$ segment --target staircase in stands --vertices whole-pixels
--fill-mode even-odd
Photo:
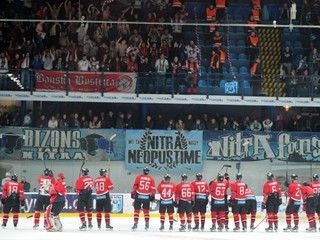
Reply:
[[[276,96],[283,97],[287,95],[285,90],[286,86],[286,82],[282,82],[278,79],[277,81],[277,75],[279,75],[280,66],[281,58],[281,37],[280,39],[281,30],[277,28],[259,28],[258,31],[260,50],[260,56],[262,67],[265,73],[262,79],[262,88],[266,96]]]

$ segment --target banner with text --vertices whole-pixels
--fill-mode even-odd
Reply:
[[[36,83],[36,87],[37,91],[66,91],[66,86],[68,86],[70,92],[101,92],[102,90],[105,92],[114,92],[133,93],[135,92],[137,75],[136,73],[113,73],[91,72],[68,72],[40,71],[35,71]]]
[[[268,132],[245,132],[223,131],[204,131],[203,138],[203,159],[207,160],[224,161],[248,161],[275,160],[293,162],[320,162],[320,133],[312,132]]]
[[[108,129],[58,129],[30,128],[4,128],[0,130],[0,159],[39,160],[55,160],[68,161],[72,160],[81,161],[105,161],[109,159],[113,161],[122,160],[123,162],[125,149],[124,148],[125,130]]]
[[[202,131],[190,131],[192,132],[180,131],[154,130],[150,131],[142,130],[126,130],[126,150],[125,154],[126,168],[129,170],[135,171],[146,166],[149,166],[150,170],[160,172],[182,172],[187,170],[194,172],[201,172],[203,167],[202,154]]]

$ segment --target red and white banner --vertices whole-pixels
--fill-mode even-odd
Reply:
[[[104,92],[116,92],[133,93],[135,92],[137,75],[136,73],[108,73],[96,72],[69,72],[69,92],[102,92],[102,77],[103,79],[103,88]],[[66,72],[42,71],[36,71],[36,91],[66,91],[67,81]]]

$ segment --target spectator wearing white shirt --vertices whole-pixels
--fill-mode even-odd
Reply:
[[[7,77],[8,79],[7,73],[9,72],[9,68],[8,64],[9,60],[9,55],[7,53],[3,52],[1,52],[0,55],[0,89],[6,90],[7,88],[7,82],[8,84]]]
[[[31,58],[30,60],[29,52],[25,53],[27,54],[23,54],[23,59],[21,63],[21,83],[24,88],[29,89],[30,89],[30,70]]]
[[[169,63],[167,59],[166,60],[164,54],[161,54],[159,59],[156,60],[155,64],[155,68],[157,75],[157,82],[156,84],[157,88],[157,92],[156,90],[157,94],[160,88],[161,88],[163,94],[165,91],[165,89],[166,73],[169,67]]]
[[[45,52],[42,58],[42,60],[44,64],[43,63],[43,68],[46,70],[52,70],[53,68],[53,63],[55,59],[55,56],[53,54],[51,48],[49,51]]]
[[[57,128],[58,126],[58,121],[55,116],[51,116],[51,117],[48,122],[48,128]]]
[[[32,125],[32,110],[29,109],[27,112],[27,113],[24,117],[23,122],[23,126],[26,126],[31,127]]]
[[[90,128],[101,128],[101,121],[97,118],[99,117],[95,115],[92,120],[91,122],[90,120],[89,127]]]
[[[78,71],[89,71],[90,67],[91,69],[91,65],[90,61],[86,58],[88,57],[84,55],[81,60],[78,61]]]

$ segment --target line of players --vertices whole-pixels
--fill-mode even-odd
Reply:
[[[206,208],[211,195],[211,231],[217,231],[229,230],[228,210],[231,206],[234,219],[234,231],[240,231],[240,221],[243,231],[247,231],[247,214],[251,214],[250,230],[254,230],[257,203],[253,192],[242,180],[242,173],[237,173],[235,182],[231,183],[228,173],[224,175],[218,174],[216,179],[208,184],[203,180],[201,173],[196,174],[196,180],[192,182],[187,181],[188,177],[185,173],[181,175],[181,183],[177,184],[172,183],[170,175],[166,174],[156,189],[154,180],[149,174],[149,168],[145,167],[142,174],[136,177],[131,195],[134,200],[134,224],[131,230],[136,230],[138,226],[140,210],[144,212],[145,230],[149,229],[149,213],[150,203],[155,200],[155,194],[157,189],[160,195],[160,231],[164,230],[165,216],[167,212],[170,225],[168,230],[173,230],[174,212],[175,206],[180,220],[180,231],[193,230],[204,230]],[[89,170],[84,167],[81,171],[81,176],[77,179],[75,188],[78,196],[77,209],[81,223],[80,230],[92,229],[92,212],[93,204],[92,193],[94,188],[97,195],[97,212],[96,216],[98,228],[101,229],[102,216],[103,212],[107,230],[114,229],[110,224],[111,203],[110,194],[114,187],[110,179],[106,175],[106,169],[99,169],[100,176],[94,180],[88,175]],[[44,225],[47,231],[62,231],[62,226],[59,215],[65,205],[66,190],[65,177],[63,173],[58,173],[56,182],[50,169],[44,169],[44,175],[39,177],[39,195],[35,206],[34,221],[34,229],[39,229],[40,212],[45,211]],[[319,176],[315,174],[312,182],[300,185],[297,174],[291,174],[291,184],[288,184],[286,218],[287,226],[283,231],[298,231],[299,217],[298,213],[302,199],[303,208],[306,212],[309,224],[307,231],[316,231],[315,212],[320,216],[320,187]],[[3,205],[3,220],[2,227],[6,227],[10,212],[13,212],[13,221],[15,228],[18,222],[20,207],[25,205],[23,187],[17,182],[18,178],[15,173],[10,181],[6,183],[3,189],[1,201]],[[273,173],[267,173],[267,181],[263,187],[263,206],[266,210],[269,227],[265,231],[278,231],[278,209],[282,202],[282,195],[279,184],[274,178]],[[229,187],[232,192],[228,201],[227,193]],[[196,225],[191,229],[192,216]],[[293,217],[294,227],[291,227],[291,214]]]
[[[181,175],[181,183],[177,184],[173,183],[169,174],[165,175],[157,188],[160,195],[160,231],[164,231],[165,214],[168,213],[169,223],[169,230],[173,231],[174,213],[174,207],[177,207],[177,214],[180,220],[180,226],[179,231],[195,231],[204,230],[206,208],[209,201],[209,196],[211,196],[211,231],[229,231],[229,226],[228,209],[231,207],[234,219],[234,226],[233,231],[240,231],[240,221],[242,226],[242,231],[247,231],[247,214],[251,214],[250,221],[250,228],[252,232],[255,228],[254,224],[256,219],[257,204],[254,192],[243,182],[241,173],[236,173],[236,181],[231,183],[228,172],[224,175],[218,174],[216,179],[208,184],[202,179],[202,173],[197,173],[195,182],[187,182],[188,177],[185,173]],[[286,195],[287,202],[286,213],[286,219],[287,227],[282,230],[287,231],[298,231],[299,219],[299,209],[302,201],[303,209],[306,213],[310,227],[305,230],[312,232],[316,232],[315,212],[320,219],[320,184],[318,174],[314,174],[313,181],[309,183],[305,182],[301,185],[296,174],[291,174],[291,183],[288,183]],[[134,200],[134,224],[131,230],[136,230],[138,226],[139,216],[141,209],[143,210],[145,222],[145,229],[148,230],[149,226],[149,214],[150,202],[154,201],[156,190],[154,180],[149,174],[149,170],[147,167],[143,169],[143,174],[137,176],[134,183],[131,196]],[[282,194],[279,183],[274,178],[273,173],[267,173],[267,181],[263,187],[263,200],[262,207],[266,209],[268,226],[265,230],[268,232],[278,231],[278,213],[279,207],[282,203]],[[229,200],[227,194],[229,187],[231,192]],[[192,220],[193,216],[195,226],[191,228]],[[292,216],[295,226],[291,227]]]

